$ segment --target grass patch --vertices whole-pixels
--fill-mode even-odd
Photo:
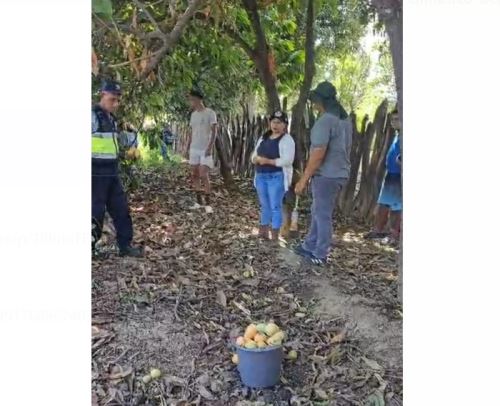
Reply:
[[[138,167],[149,168],[164,168],[175,167],[180,165],[183,159],[180,155],[174,154],[170,147],[168,151],[169,160],[164,160],[161,154],[160,148],[150,148],[143,143],[139,143],[139,149],[141,154],[141,158],[138,163]]]

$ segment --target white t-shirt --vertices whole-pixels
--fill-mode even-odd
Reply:
[[[209,144],[211,138],[212,130],[211,131],[212,125],[217,123],[217,118],[215,112],[209,108],[205,108],[204,110],[200,111],[194,111],[191,115],[190,124],[192,131],[192,137],[191,144],[190,148],[196,150],[205,151]]]

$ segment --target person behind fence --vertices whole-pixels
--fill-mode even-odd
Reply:
[[[319,115],[311,131],[311,138],[310,155],[306,167],[302,176],[295,186],[296,194],[302,195],[311,179],[312,199],[310,228],[304,242],[295,248],[296,253],[308,259],[313,265],[325,265],[332,241],[333,215],[337,198],[342,188],[347,181],[350,170],[350,154],[352,138],[352,125],[345,110],[337,100],[335,87],[330,82],[322,82],[310,93],[310,99]]]
[[[269,238],[269,230],[271,234],[271,240],[279,240],[279,234],[282,223],[282,209],[284,196],[292,182],[293,164],[295,153],[295,144],[293,138],[287,133],[288,119],[286,113],[277,110],[270,118],[270,130],[260,137],[253,152],[251,159],[255,166],[255,184],[260,204],[260,218],[259,237],[264,238]]]
[[[166,125],[163,130],[162,133],[161,146],[160,144],[161,154],[162,156],[164,161],[169,161],[170,159],[169,155],[168,154],[168,148],[173,144],[175,137],[170,128],[169,125]]]
[[[129,147],[138,148],[139,146],[138,133],[134,126],[130,123],[126,122],[123,126],[123,131],[122,133],[124,137],[123,144]]]
[[[133,236],[132,222],[125,193],[119,177],[118,166],[119,142],[117,123],[113,114],[118,108],[121,95],[121,89],[118,83],[109,80],[102,83],[100,97],[100,102],[92,108],[92,253],[96,255],[96,244],[101,237],[105,212],[107,210],[113,221],[116,233],[120,256],[142,256],[142,250],[131,245]]]
[[[192,179],[194,188],[196,191],[196,197],[198,205],[210,205],[210,195],[211,189],[209,175],[209,171],[214,165],[212,153],[216,135],[217,119],[216,114],[212,109],[205,107],[203,100],[205,96],[198,90],[192,90],[189,94],[189,102],[193,111],[190,120],[189,153],[189,162],[192,168]]]
[[[402,206],[401,166],[401,161],[400,138],[399,134],[400,126],[399,118],[397,108],[390,114],[391,126],[397,132],[386,156],[386,172],[378,200],[378,204],[373,229],[363,237],[370,239],[381,239],[389,236],[388,242],[393,245],[397,245],[399,240]],[[385,232],[386,225],[389,221],[390,233]]]

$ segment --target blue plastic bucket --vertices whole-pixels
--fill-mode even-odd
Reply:
[[[268,348],[256,349],[247,349],[240,347],[236,348],[239,359],[238,368],[242,382],[246,386],[253,388],[266,388],[274,386],[280,382],[281,368],[283,357],[283,351],[281,346],[273,346]]]

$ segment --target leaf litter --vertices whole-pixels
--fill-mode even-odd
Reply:
[[[194,205],[194,196],[188,185],[186,168],[181,167],[174,171],[144,170],[140,189],[130,196],[136,241],[148,248],[144,259],[120,258],[116,256],[93,262],[92,315],[92,403],[102,405],[325,405],[402,404],[402,370],[383,368],[383,360],[373,360],[360,349],[355,332],[350,330],[348,321],[341,317],[325,319],[312,311],[318,299],[307,294],[308,281],[302,273],[280,260],[275,247],[255,238],[254,230],[258,220],[257,204],[250,182],[237,179],[241,192],[231,196],[216,180],[211,213],[188,209]],[[252,390],[243,386],[231,357],[234,339],[250,321],[271,321],[283,327],[288,337],[285,350],[298,350],[298,360],[284,360],[281,384],[272,389]],[[389,252],[382,254],[372,243],[359,252],[353,249],[335,250],[332,256],[337,265],[342,262],[350,270],[357,259],[356,271],[343,273],[341,286],[348,292],[362,292],[371,297],[376,294],[382,309],[396,309],[393,284],[387,282],[386,275],[396,273],[395,254]],[[164,376],[146,383],[140,379],[153,368],[159,368]],[[360,270],[364,262],[367,269]]]

